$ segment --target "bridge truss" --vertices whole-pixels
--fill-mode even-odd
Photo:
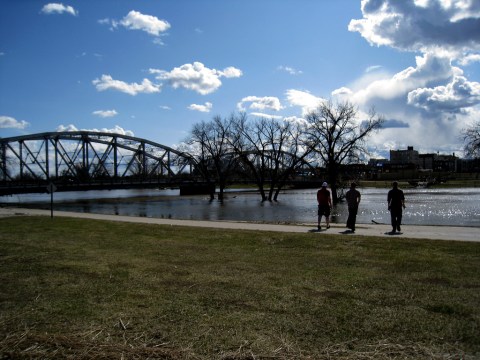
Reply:
[[[196,163],[193,157],[169,147],[143,139],[125,135],[101,132],[81,131],[73,132],[51,132],[8,138],[0,138],[0,182],[3,188],[18,188],[25,187],[31,189],[36,186],[42,187],[46,184],[53,183],[65,190],[71,190],[72,186],[103,184],[132,186],[136,183],[171,183],[183,178],[193,179]]]

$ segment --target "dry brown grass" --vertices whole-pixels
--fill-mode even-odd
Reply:
[[[0,359],[332,359],[480,359],[480,244],[458,242],[330,236],[315,234],[258,233],[249,231],[229,231],[56,218],[17,217],[0,219]]]

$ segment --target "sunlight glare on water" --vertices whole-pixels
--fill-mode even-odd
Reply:
[[[278,223],[315,223],[317,214],[316,189],[289,190],[281,193],[277,202],[261,202],[259,193],[248,191],[227,192],[225,202],[212,201],[206,196],[179,196],[178,190],[136,190],[95,191],[64,193],[55,193],[55,209],[59,210],[150,217],[201,220],[217,220],[252,221]],[[409,188],[405,189],[406,207],[403,214],[403,223],[414,225],[435,225],[480,226],[480,188],[440,189],[420,189]],[[391,223],[386,201],[388,189],[366,188],[359,188],[362,198],[357,219],[357,223]],[[29,194],[0,197],[0,203],[17,204],[24,206],[49,208],[49,194]],[[345,223],[348,211],[345,203],[339,203],[332,211],[332,223]]]

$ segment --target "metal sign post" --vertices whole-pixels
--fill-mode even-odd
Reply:
[[[50,202],[51,208],[51,218],[53,218],[53,194],[57,189],[57,188],[53,182],[50,182],[47,186],[47,191],[50,193],[51,197],[51,204]]]

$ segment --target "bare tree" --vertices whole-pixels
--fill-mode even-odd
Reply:
[[[359,157],[367,152],[365,140],[370,135],[376,130],[380,129],[384,121],[383,117],[376,114],[375,110],[371,109],[366,120],[358,119],[359,111],[353,104],[347,101],[334,104],[330,101],[321,104],[318,108],[307,115],[306,119],[309,124],[307,130],[308,141],[309,145],[319,157],[326,168],[327,174],[327,178],[332,190],[332,199],[334,203],[338,203],[339,171],[341,165],[358,161]]]
[[[268,156],[272,158],[272,162],[269,168],[270,182],[270,188],[268,200],[272,200],[276,201],[281,190],[287,183],[305,163],[305,159],[313,149],[305,147],[305,135],[304,126],[298,123],[294,123],[287,121],[279,122],[275,120],[262,121],[266,139],[269,144],[270,150],[263,156]]]
[[[237,157],[248,173],[248,176],[253,178],[260,192],[261,197],[264,202],[267,198],[265,191],[266,171],[267,164],[265,162],[265,158],[261,156],[265,150],[265,143],[259,139],[260,135],[258,131],[258,126],[254,124],[249,123],[245,112],[240,113],[231,115],[230,120],[233,127],[229,141]]]
[[[187,143],[197,147],[195,156],[209,182],[211,173],[218,182],[219,188],[219,200],[223,200],[224,189],[227,185],[227,181],[235,165],[235,161],[230,144],[229,139],[232,124],[230,120],[221,118],[220,116],[215,116],[211,122],[202,122],[194,125]]]
[[[297,168],[302,165],[307,153],[301,139],[304,134],[300,125],[296,125],[290,122],[264,118],[253,122],[248,122],[245,113],[236,117],[232,115],[232,120],[235,130],[231,137],[232,145],[238,157],[249,170],[259,189],[263,201],[277,200],[280,191],[284,186],[290,176],[294,175]],[[269,184],[268,195],[266,188]]]
[[[464,148],[465,156],[472,158],[480,158],[480,121],[477,121],[476,123],[465,129],[462,133],[465,144]]]

